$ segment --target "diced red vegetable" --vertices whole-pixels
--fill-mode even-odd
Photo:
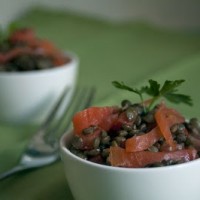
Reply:
[[[177,111],[174,109],[165,107],[165,109],[163,110],[165,114],[166,120],[167,120],[170,127],[175,124],[177,124],[185,122],[185,118]]]
[[[0,53],[0,64],[2,64],[6,62],[6,56],[4,54]]]
[[[29,54],[29,55],[34,53],[32,49],[28,47],[16,47],[18,48],[14,48],[9,51],[5,54],[6,60],[7,61],[8,61],[21,55],[25,55]]]
[[[10,45],[10,49],[9,49],[5,52],[0,53],[0,64],[3,64],[8,62],[13,59],[23,55],[30,55],[36,56],[40,55],[45,57],[49,59],[52,63],[53,66],[60,66],[70,61],[70,59],[66,56],[59,50],[56,47],[53,43],[47,40],[37,38],[34,31],[30,28],[21,28],[23,29],[18,29],[11,33],[8,38],[7,40],[9,45]]]
[[[19,42],[23,42],[28,44],[31,43],[34,39],[35,41],[36,36],[34,31],[32,29],[28,28],[22,28],[24,29],[19,29],[15,31],[10,35],[9,40],[10,42],[14,44],[15,43]]]
[[[114,122],[116,120],[117,116],[115,113],[117,109],[116,107],[91,107],[87,109],[86,109],[75,114],[72,121],[73,121],[74,133],[78,135],[80,135],[83,129],[87,128],[92,125],[98,126],[104,130],[109,130]]]
[[[158,126],[162,134],[166,141],[172,148],[174,151],[176,148],[176,144],[173,139],[170,129],[171,125],[171,120],[170,123],[167,119],[166,112],[166,108],[164,104],[161,104],[157,110],[155,114],[155,118]],[[168,115],[170,115],[171,114],[168,109]],[[173,114],[172,115],[173,117]]]
[[[126,140],[125,144],[125,148],[127,152],[133,152],[142,151],[148,149],[150,147],[159,140],[162,136],[158,127],[154,127],[150,132],[146,133],[143,135],[137,136],[133,136],[133,137]]]
[[[6,63],[7,62],[21,55],[25,55],[29,54],[29,55],[34,53],[34,52],[31,48],[27,47],[17,47],[15,48],[14,48],[10,50],[9,51],[4,53],[0,53],[0,64]]]
[[[37,52],[39,53],[47,55],[50,55],[58,52],[58,51],[54,45],[49,41],[47,40],[43,40],[37,39],[33,41],[32,42],[30,45],[30,46],[38,51],[39,51],[41,52]]]
[[[139,168],[144,167],[150,164],[163,161],[163,160],[167,160],[171,159],[176,160],[184,159],[186,161],[185,162],[193,160],[197,158],[197,152],[194,148],[170,152],[152,152],[148,151],[134,152],[126,152],[126,150],[122,148],[118,147],[110,147],[110,149],[109,160],[112,166],[122,167],[133,168]]]

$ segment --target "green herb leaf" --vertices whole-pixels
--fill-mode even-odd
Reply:
[[[177,104],[181,103],[181,102],[186,104],[190,106],[194,105],[193,104],[191,97],[187,95],[181,94],[169,93],[164,95],[166,99],[167,99],[172,102]]]
[[[112,83],[116,88],[129,91],[134,93],[138,94],[143,105],[143,98],[142,93],[146,90],[143,86],[139,91],[139,89],[133,88],[130,87],[125,84],[124,83],[124,82],[113,81]]]
[[[153,96],[158,96],[160,92],[159,90],[160,88],[160,84],[158,84],[158,82],[151,79],[149,81],[149,86],[143,87],[144,89],[142,90],[148,94],[148,95]]]
[[[125,90],[139,94],[141,94],[141,90],[135,89],[128,86],[124,84],[124,82],[113,81],[112,83],[116,88],[120,89]]]
[[[150,89],[146,91],[146,93],[153,97],[151,104],[149,105],[149,109],[155,102],[155,101],[161,97],[165,97],[168,101],[170,101],[174,103],[184,103],[188,105],[192,105],[192,100],[190,96],[185,95],[181,94],[177,94],[177,88],[186,80],[180,79],[182,80],[178,80],[172,81],[166,80],[160,90],[160,84],[153,80],[149,80],[150,87],[147,89]]]
[[[166,80],[164,83],[164,84],[161,89],[160,92],[161,95],[164,95],[172,91],[173,91],[184,82],[186,81],[184,80],[178,80],[172,81]]]
[[[164,97],[168,100],[174,103],[184,103],[191,106],[193,105],[191,97],[187,95],[177,93],[178,90],[176,89],[186,80],[178,80],[172,81],[166,80],[161,88],[161,85],[156,81],[151,79],[148,81],[149,85],[150,86],[144,86],[139,89],[129,87],[123,82],[113,81],[112,84],[117,88],[133,92],[139,95],[141,99],[141,100],[143,104],[143,96],[141,96],[145,93],[148,95],[153,97],[148,109],[150,109],[152,106],[159,98]]]

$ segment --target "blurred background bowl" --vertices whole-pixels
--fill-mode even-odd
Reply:
[[[32,123],[40,123],[46,117],[65,87],[69,87],[68,97],[67,95],[66,101],[70,102],[69,101],[72,96],[74,88],[75,87],[78,73],[79,61],[78,57],[72,53],[65,53],[70,58],[70,62],[67,63],[61,66],[48,69],[34,71],[22,72],[0,72],[0,121],[3,122],[19,124]]]
[[[60,142],[61,152],[61,157],[64,164],[64,169],[68,183],[73,195],[76,200],[152,200],[174,200],[178,199],[183,200],[200,200],[200,194],[198,188],[200,181],[197,177],[200,177],[200,159],[181,164],[171,166],[150,168],[127,168],[113,167],[97,164],[83,159],[73,154],[67,149],[72,134],[72,133],[67,133],[62,137]]]

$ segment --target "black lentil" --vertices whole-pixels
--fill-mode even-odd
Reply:
[[[94,148],[97,149],[99,147],[100,143],[100,138],[98,136],[96,139],[95,137],[94,144]]]
[[[123,100],[121,103],[122,109],[127,109],[131,104],[132,103],[128,100]]]

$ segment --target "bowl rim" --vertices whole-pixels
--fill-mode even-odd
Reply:
[[[82,165],[86,166],[100,169],[110,171],[117,171],[127,173],[125,172],[132,173],[150,173],[148,172],[154,173],[163,172],[171,170],[179,170],[183,168],[187,168],[190,166],[198,164],[200,165],[200,158],[187,162],[175,165],[161,167],[147,168],[133,168],[117,167],[104,165],[85,160],[79,157],[74,154],[66,147],[66,143],[72,135],[73,131],[74,130],[67,131],[69,132],[64,133],[60,139],[60,147],[61,151],[68,155],[69,157],[75,161],[79,162]],[[62,159],[62,156],[61,157]]]
[[[53,73],[65,70],[69,68],[71,68],[75,66],[78,66],[79,62],[79,58],[76,53],[69,51],[64,51],[64,55],[68,56],[70,59],[70,61],[62,65],[53,67],[53,68],[44,69],[38,70],[22,71],[16,71],[12,72],[2,71],[0,73],[0,77],[13,76],[36,76],[40,74],[51,73]]]

